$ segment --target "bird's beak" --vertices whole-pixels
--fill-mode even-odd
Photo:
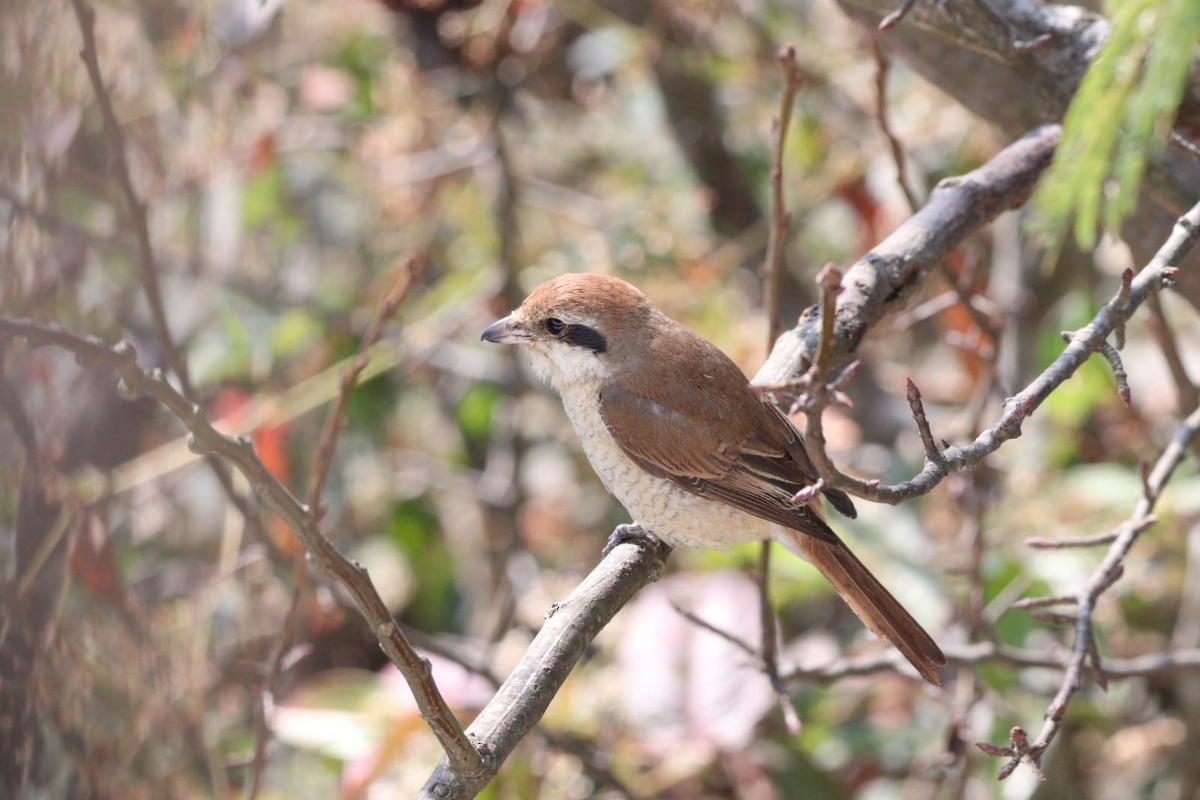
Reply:
[[[481,336],[482,340],[494,343],[517,343],[527,338],[511,315],[496,321],[484,331]]]

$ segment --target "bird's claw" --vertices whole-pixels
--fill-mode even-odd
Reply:
[[[608,556],[612,550],[622,543],[630,543],[641,547],[658,545],[659,540],[639,525],[635,524],[621,524],[614,529],[602,551],[603,556]]]

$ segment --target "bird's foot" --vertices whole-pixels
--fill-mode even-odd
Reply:
[[[617,526],[609,537],[606,545],[602,551],[602,556],[608,556],[610,552],[622,543],[630,543],[642,547],[652,546],[656,547],[662,544],[659,539],[636,523],[634,524],[622,524]]]

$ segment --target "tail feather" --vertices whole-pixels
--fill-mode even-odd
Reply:
[[[935,685],[941,684],[937,668],[946,664],[946,658],[934,640],[841,540],[829,541],[785,528],[776,540],[783,546],[816,566],[865,625],[877,635],[892,643],[928,682]]]

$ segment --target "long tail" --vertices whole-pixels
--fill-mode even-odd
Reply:
[[[941,685],[937,667],[946,665],[946,657],[932,638],[843,542],[834,538],[830,541],[789,529],[782,529],[775,539],[786,548],[816,566],[867,627],[899,649],[925,680],[935,685]]]

